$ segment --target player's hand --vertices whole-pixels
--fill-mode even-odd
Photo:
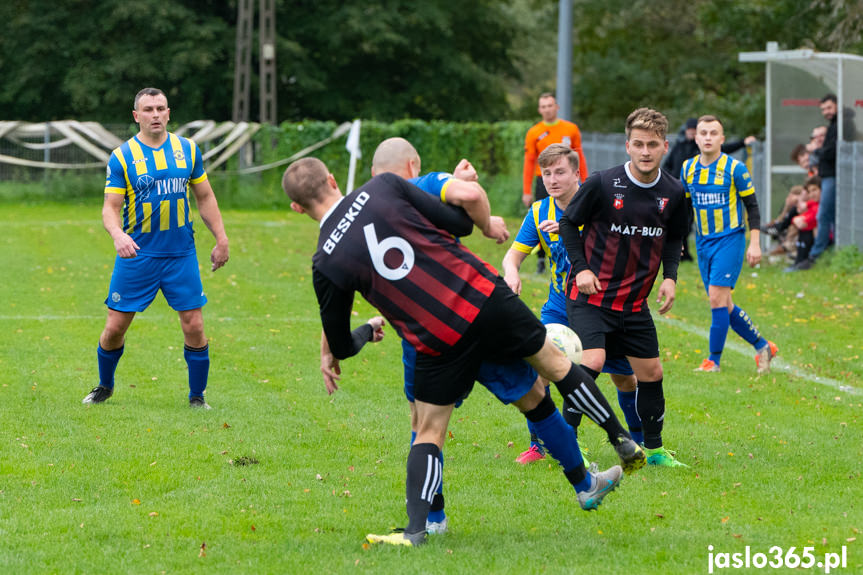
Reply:
[[[457,165],[453,171],[453,176],[460,180],[472,182],[478,182],[478,175],[473,165],[466,159],[462,159]]]
[[[530,194],[523,194],[522,197],[522,201],[523,205],[527,208],[529,208],[533,202],[532,197]]]
[[[380,341],[384,338],[384,333],[383,328],[386,324],[385,319],[381,316],[375,316],[367,322],[373,328],[372,342],[376,343]]]
[[[510,288],[516,295],[520,295],[522,287],[521,282],[520,276],[518,272],[509,273],[504,276],[504,280]]]
[[[539,224],[539,230],[548,233],[559,234],[559,222],[554,220],[545,220]]]
[[[488,226],[486,230],[483,230],[483,235],[494,240],[499,244],[504,242],[508,239],[510,235],[503,218],[498,216],[490,216]]]
[[[752,135],[750,135],[744,139],[744,145],[749,146],[753,144],[757,140],[756,136]]]
[[[127,234],[123,233],[118,235],[114,240],[114,247],[119,257],[126,259],[134,258],[137,256],[137,252],[140,248],[136,242]]]
[[[330,349],[325,334],[322,333],[320,359],[320,367],[326,389],[329,396],[339,389],[337,383],[340,379],[341,372],[339,362],[339,360],[335,358]]]
[[[211,270],[214,271],[225,265],[229,258],[229,248],[227,240],[223,242],[218,242],[212,251],[210,259],[212,264]]]
[[[658,291],[656,302],[660,304],[658,311],[661,315],[667,312],[672,308],[676,294],[676,284],[674,279],[666,278],[662,282]]]
[[[592,295],[602,291],[602,285],[594,273],[590,270],[583,270],[576,275],[575,281],[579,292],[588,295]]]
[[[749,263],[750,267],[754,267],[760,263],[762,255],[761,249],[759,244],[750,242],[750,244],[746,254],[747,262]]]

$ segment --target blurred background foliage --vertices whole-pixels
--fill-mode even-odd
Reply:
[[[278,111],[279,121],[364,119],[389,122],[408,118],[460,122],[535,120],[537,95],[556,86],[557,0],[382,0],[377,2],[350,0],[276,0]],[[763,50],[767,41],[776,40],[783,49],[807,47],[823,51],[859,52],[863,46],[863,3],[851,0],[664,0],[649,2],[574,0],[573,119],[590,132],[620,132],[623,118],[634,108],[646,104],[666,112],[674,126],[707,110],[726,117],[732,133],[758,133],[763,123],[763,65],[738,63],[737,52]],[[116,122],[128,119],[134,94],[143,86],[154,85],[168,92],[174,123],[204,118],[226,121],[231,115],[237,1],[207,0],[136,0],[7,0],[0,5],[4,29],[0,39],[0,119],[36,121],[71,119]],[[257,64],[253,61],[251,112],[257,118]]]

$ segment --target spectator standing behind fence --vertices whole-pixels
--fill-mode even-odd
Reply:
[[[837,98],[835,94],[827,94],[820,100],[820,109],[823,117],[828,122],[827,131],[819,153],[818,174],[821,179],[821,198],[818,209],[817,220],[817,231],[814,244],[807,259],[796,264],[796,269],[803,270],[810,269],[817,259],[830,245],[835,221],[836,181],[837,111]]]
[[[582,148],[580,131],[577,124],[558,118],[559,107],[553,94],[547,92],[540,95],[538,103],[538,111],[542,120],[530,128],[526,134],[523,175],[523,191],[522,202],[528,209],[534,201],[539,201],[549,196],[543,183],[538,160],[539,154],[551,144],[563,144],[572,148],[579,155],[580,177],[582,182],[588,177],[587,163]],[[545,255],[541,247],[538,252],[537,273],[542,275],[545,271]],[[532,183],[534,187],[533,199],[531,194]]]
[[[689,118],[679,132],[674,145],[666,157],[662,165],[662,169],[671,176],[679,179],[682,166],[685,161],[695,156],[700,152],[695,140],[697,123],[697,118]],[[752,143],[756,140],[755,136],[749,136],[745,139],[732,142],[722,143],[721,152],[728,154],[733,153]],[[689,251],[688,237],[691,232],[691,224],[689,232],[683,242],[683,251],[681,259],[685,261],[692,261],[692,257]]]

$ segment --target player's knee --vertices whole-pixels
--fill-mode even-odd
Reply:
[[[637,386],[637,378],[633,375],[611,374],[612,381],[618,390],[626,392],[636,391]]]
[[[556,407],[550,395],[545,393],[544,388],[541,393],[542,395],[537,398],[537,392],[535,387],[527,394],[531,396],[531,403],[518,405],[528,420],[534,422],[542,421],[551,415],[555,411]],[[523,408],[533,403],[533,406],[528,409]],[[532,400],[536,400],[535,405]]]

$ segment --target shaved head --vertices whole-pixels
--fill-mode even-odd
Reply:
[[[392,137],[381,142],[375,151],[372,163],[372,174],[393,173],[407,179],[416,176],[410,172],[411,163],[415,165],[417,174],[420,169],[420,157],[413,145],[405,139],[400,137]]]

